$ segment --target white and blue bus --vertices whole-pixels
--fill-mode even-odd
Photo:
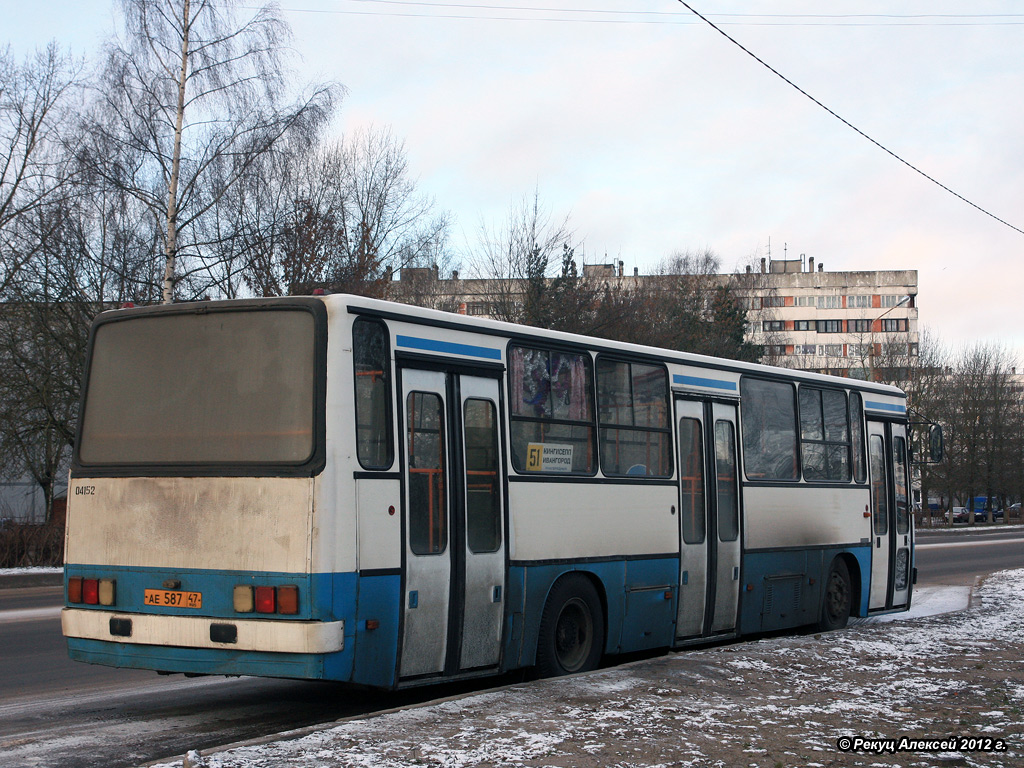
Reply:
[[[334,295],[182,304],[104,312],[93,325],[68,500],[63,629],[72,659],[99,664],[186,673],[324,679],[391,689],[535,666],[547,676],[591,669],[606,656],[807,625],[834,630],[856,617],[908,609],[914,581],[907,408],[904,393],[894,387],[536,329],[352,296]]]

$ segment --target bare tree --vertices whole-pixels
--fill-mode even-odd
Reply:
[[[433,198],[420,193],[410,173],[404,144],[389,131],[370,128],[308,151],[297,151],[261,164],[261,172],[245,187],[250,201],[238,207],[242,216],[238,231],[248,253],[242,275],[252,290],[263,295],[304,292],[319,286],[336,291],[381,296],[389,294],[392,274],[409,267],[423,267],[449,262],[447,252],[448,214],[436,212]]]
[[[39,210],[66,182],[64,156],[61,150],[61,130],[67,119],[66,105],[76,84],[77,69],[68,57],[52,44],[20,64],[12,58],[9,49],[0,50],[0,296],[4,295],[21,269],[32,259],[38,248],[38,241],[24,235],[20,223],[28,216]]]
[[[565,253],[573,239],[567,216],[558,220],[542,205],[539,190],[512,203],[506,220],[498,226],[481,225],[480,249],[471,266],[476,276],[487,280],[486,298],[491,316],[504,321],[538,325],[545,325],[547,282],[552,264]]]
[[[295,102],[286,100],[283,54],[288,29],[275,10],[265,5],[246,21],[236,22],[234,0],[122,0],[126,34],[111,45],[100,89],[100,106],[92,117],[89,134],[96,138],[91,154],[94,171],[133,194],[161,224],[163,244],[162,301],[171,302],[178,282],[207,273],[212,243],[203,239],[202,221],[261,158],[290,133],[312,133],[327,119],[338,91],[334,86],[319,86]],[[198,279],[191,293],[204,293],[209,283]]]

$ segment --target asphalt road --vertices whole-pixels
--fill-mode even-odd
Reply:
[[[70,662],[59,626],[60,586],[0,589],[0,768],[27,766],[74,768],[131,766],[165,757],[384,709],[482,689],[508,680],[467,683],[388,694],[351,690],[335,684],[283,680],[163,677],[147,671],[121,670]],[[1024,567],[1024,530],[976,534],[923,532],[918,538],[917,561],[920,585],[972,585],[977,577],[1002,569]]]

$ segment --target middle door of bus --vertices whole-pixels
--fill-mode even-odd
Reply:
[[[736,405],[681,398],[676,400],[680,490],[680,581],[676,636],[680,640],[731,632],[736,629],[740,576],[740,529],[736,437]]]
[[[401,370],[403,436],[404,524],[404,608],[399,677],[406,678],[497,667],[500,660],[505,581],[505,557],[503,527],[503,481],[499,434],[500,412],[499,384],[496,378],[406,367]]]
[[[912,533],[909,502],[910,498],[907,432],[904,424],[869,419],[867,425],[871,499],[871,538],[872,546],[869,612],[897,608],[907,605],[910,598]]]

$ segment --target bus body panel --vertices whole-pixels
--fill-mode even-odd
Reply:
[[[248,477],[72,477],[69,486],[66,563],[82,564],[309,573],[311,565],[312,480],[308,478]]]
[[[837,487],[809,487],[798,485],[778,486],[746,486],[743,491],[745,510],[745,546],[747,550],[758,550],[803,547],[820,547],[837,544],[866,544],[870,536],[870,518],[864,515],[869,512],[870,499],[868,487],[845,484]]]
[[[678,518],[675,513],[678,491],[674,484],[646,484],[585,482],[556,482],[552,484],[534,481],[509,483],[509,503],[513,511],[510,559],[521,561],[535,561],[617,557],[626,558],[639,555],[678,554]]]

